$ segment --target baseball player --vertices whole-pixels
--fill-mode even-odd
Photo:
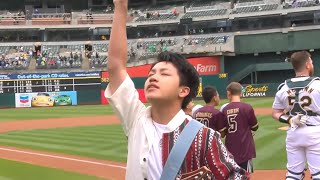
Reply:
[[[219,95],[215,87],[208,86],[203,89],[202,94],[203,100],[205,101],[206,105],[198,109],[194,114],[194,118],[208,127],[213,129],[219,132],[223,132],[225,128],[224,125],[224,121],[226,121],[226,119],[225,115],[215,108],[215,106],[219,105],[220,100]]]
[[[234,155],[235,160],[240,167],[247,170],[247,172],[252,173],[253,169],[252,159],[256,157],[255,146],[252,131],[257,131],[259,126],[253,109],[251,105],[241,102],[242,86],[236,82],[231,82],[227,87],[227,96],[229,101],[230,102],[221,107],[221,111],[227,116],[227,121],[225,121],[225,127],[226,139],[225,141],[227,149]]]
[[[306,162],[307,162],[312,176],[313,180],[320,179],[320,81],[318,77],[311,77],[314,71],[313,62],[309,53],[305,51],[301,51],[292,54],[290,60],[296,75],[296,78],[289,79],[279,86],[273,105],[273,110],[272,114],[273,118],[281,122],[290,124],[290,128],[287,132],[286,142],[287,158],[287,168],[288,170],[286,178],[288,180],[302,179]]]
[[[187,118],[191,120],[192,118],[193,120],[192,113],[193,107],[194,105],[193,100],[189,102],[185,108],[183,108],[183,110],[187,116]]]

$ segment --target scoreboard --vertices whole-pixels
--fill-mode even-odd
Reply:
[[[10,75],[0,75],[0,93],[21,93],[44,92],[49,92],[70,91],[74,91],[94,89],[101,89],[101,77],[100,72],[91,72],[85,73],[81,72],[77,73],[73,72],[74,73],[46,73]]]

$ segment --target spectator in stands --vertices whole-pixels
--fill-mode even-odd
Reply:
[[[67,57],[65,56],[63,56],[63,60],[65,64],[67,61]]]
[[[40,57],[41,55],[41,51],[39,50],[37,50],[37,56]]]
[[[69,61],[70,66],[74,65],[73,64],[73,58],[70,58]]]
[[[33,55],[33,51],[31,47],[28,52],[28,55],[32,57]]]
[[[298,4],[297,0],[293,0],[292,3],[292,7],[296,8],[297,6],[298,8]]]
[[[5,66],[5,63],[3,59],[0,59],[0,66],[1,68]]]
[[[49,64],[50,66],[54,66],[56,63],[54,59],[55,58],[50,58]]]
[[[40,61],[41,66],[46,66],[46,58],[45,57],[41,57],[41,63]]]
[[[64,24],[67,24],[67,20],[66,22],[67,18],[66,14],[63,14],[63,20]]]
[[[79,55],[81,64],[83,59],[82,58],[82,54],[80,52]]]
[[[176,7],[175,7],[172,12],[172,13],[174,16],[178,16],[178,13]]]
[[[78,60],[79,57],[77,51],[74,55],[74,59],[77,60]]]

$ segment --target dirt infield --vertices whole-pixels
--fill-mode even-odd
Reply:
[[[272,109],[270,108],[255,108],[254,110],[256,115],[271,115],[272,113]]]
[[[59,169],[91,175],[103,178],[119,180],[124,179],[125,175],[125,163],[120,163],[100,160],[57,153],[51,153],[26,149],[7,147],[0,147],[0,158],[22,162]],[[114,116],[98,116],[96,117],[74,118],[46,119],[47,120],[31,120],[7,122],[0,123],[0,133],[18,130],[44,129],[53,128],[64,127],[87,126],[96,125],[119,124],[119,120]],[[285,171],[281,170],[258,170],[252,175],[252,179],[257,180],[271,180],[284,179],[285,175]],[[257,108],[254,112],[258,115],[271,115],[271,109],[265,108]]]
[[[99,160],[95,159],[63,154],[42,152],[33,150],[9,147],[0,147],[0,158],[22,162],[37,165],[54,168],[61,169],[68,171],[91,175],[102,178],[111,179],[124,179],[125,173],[125,164],[121,163]]]
[[[62,118],[56,119],[34,120],[25,120],[19,121],[5,122],[1,122],[0,125],[0,133],[1,133],[18,130],[22,130],[43,129],[53,128],[66,127],[87,126],[99,125],[112,124],[119,124],[119,120],[114,116],[97,116],[95,117],[90,117]]]

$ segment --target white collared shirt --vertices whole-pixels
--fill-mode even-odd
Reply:
[[[162,172],[162,156],[160,142],[162,137],[162,133],[167,132],[171,132],[181,125],[187,117],[186,116],[183,110],[180,110],[170,122],[157,130],[151,117],[151,107],[146,107],[139,99],[139,95],[131,79],[128,74],[125,79],[117,90],[112,95],[108,86],[105,92],[105,97],[108,98],[109,102],[112,106],[116,114],[121,121],[125,133],[128,138],[128,151],[127,164],[126,179],[135,180],[150,179],[159,179]],[[160,139],[156,137],[156,133],[159,133]],[[152,168],[148,168],[151,164]]]

